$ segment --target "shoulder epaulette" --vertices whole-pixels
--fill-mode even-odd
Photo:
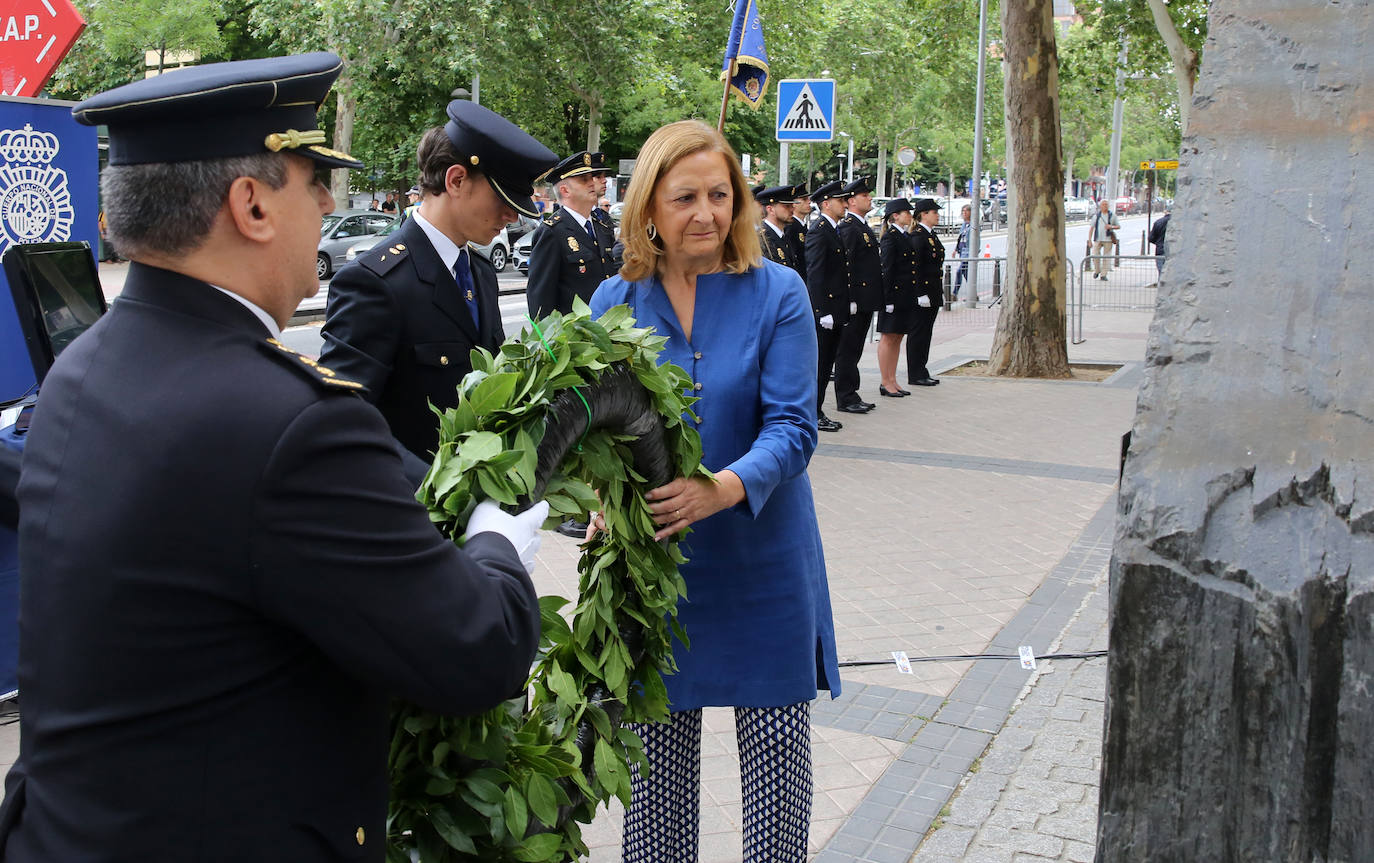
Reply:
[[[562,219],[562,210],[560,209],[549,215],[546,215],[543,219],[544,223],[548,225],[552,225],[558,222]]]
[[[366,388],[363,384],[340,376],[333,370],[321,365],[317,361],[286,346],[276,338],[269,338],[258,343],[268,354],[275,357],[303,374],[308,378],[331,390],[361,391]]]
[[[360,264],[379,276],[384,276],[409,254],[406,246],[402,243],[393,243],[385,245],[378,244],[357,259]]]

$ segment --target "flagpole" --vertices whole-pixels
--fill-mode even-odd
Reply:
[[[723,134],[731,88],[731,76],[733,73],[734,61],[731,62],[732,69],[727,72],[724,77],[724,89],[717,129]]]

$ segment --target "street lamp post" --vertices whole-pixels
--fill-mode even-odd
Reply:
[[[983,149],[984,133],[985,65],[987,23],[987,0],[979,0],[979,32],[973,165],[970,241],[966,254],[978,259],[980,251],[982,153]],[[963,288],[962,305],[976,308],[978,300],[977,285],[978,261],[974,260],[969,267]]]
[[[852,136],[842,131],[837,133],[848,139],[848,157],[847,178],[846,182],[852,183],[854,176],[853,166],[854,158],[854,142]]]

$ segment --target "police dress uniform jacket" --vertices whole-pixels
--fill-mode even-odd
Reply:
[[[851,300],[857,305],[860,312],[877,312],[883,309],[883,286],[878,239],[863,218],[852,213],[848,213],[838,224],[837,228],[850,262],[851,282]]]
[[[574,296],[588,302],[600,283],[616,273],[613,255],[614,233],[594,218],[589,217],[596,235],[596,241],[566,208],[561,208],[536,229],[531,245],[526,295],[530,316],[537,320],[554,311],[565,313],[572,311]]]
[[[781,236],[766,223],[761,223],[758,232],[765,258],[774,262],[793,269],[797,269],[792,246],[785,233]]]
[[[814,699],[819,688],[841,693],[824,556],[806,467],[816,444],[816,333],[801,280],[792,270],[766,261],[742,274],[717,273],[697,276],[693,334],[688,341],[658,278],[629,283],[618,276],[601,285],[590,304],[593,316],[619,304],[629,304],[638,323],[668,338],[658,361],[677,364],[691,375],[704,465],[715,471],[730,469],[739,476],[747,493],[744,501],[694,524],[682,547],[688,562],[681,567],[689,598],[678,605],[679,619],[692,642],[689,650],[674,642],[677,672],[664,678],[674,712],[712,705],[778,707]]]
[[[850,286],[850,264],[841,239],[836,230],[824,216],[807,233],[806,242],[807,277],[806,284],[811,300],[814,317],[818,322],[824,315],[832,315],[837,329],[849,320],[851,299]]]
[[[804,281],[807,277],[806,246],[807,229],[803,221],[793,216],[784,230],[784,235],[791,243],[795,268]]]
[[[943,304],[943,266],[945,251],[942,241],[924,226],[914,225],[910,237],[914,251],[916,268],[916,288],[918,297],[923,294],[930,299],[929,307],[917,307],[914,313],[914,323],[908,334],[906,353],[909,384],[931,378],[927,365],[935,320]]]
[[[931,230],[916,224],[911,230],[910,239],[915,253],[917,285],[917,290],[930,298],[932,308],[937,309],[943,305],[943,266],[945,258],[945,249],[943,243]]]
[[[330,287],[320,363],[365,386],[367,399],[378,407],[399,442],[423,463],[429,464],[438,441],[438,419],[428,405],[444,410],[456,405],[458,383],[471,370],[470,351],[479,347],[495,353],[504,340],[495,270],[488,261],[468,248],[468,257],[479,309],[480,325],[476,325],[452,274],[430,242],[418,220],[411,220],[336,274]]]
[[[909,333],[914,325],[918,291],[916,267],[916,254],[911,234],[893,225],[889,225],[880,239],[880,258],[884,288],[884,304],[893,306],[893,313],[881,312],[878,317],[877,330],[884,333]]]
[[[539,613],[535,591],[508,539],[492,532],[471,537],[462,551],[436,531],[403,475],[394,441],[376,410],[357,396],[358,387],[269,339],[267,328],[241,303],[196,279],[135,263],[113,308],[63,353],[44,382],[27,444],[20,490],[20,686],[24,697],[19,758],[8,776],[0,832],[0,856],[8,863],[67,861],[383,861],[390,701],[394,695],[445,713],[473,713],[497,704],[524,680],[539,637]]]

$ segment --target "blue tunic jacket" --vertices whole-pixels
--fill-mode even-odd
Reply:
[[[815,397],[817,353],[814,321],[806,288],[794,270],[766,261],[745,274],[698,275],[692,339],[686,340],[665,291],[657,278],[631,283],[616,276],[600,285],[589,306],[596,317],[615,305],[630,304],[640,326],[650,326],[669,339],[660,359],[683,367],[694,380],[704,465],[714,471],[730,469],[741,478],[748,497],[743,503],[694,524],[681,549],[689,560],[682,570],[688,593],[678,612],[691,644],[690,650],[674,645],[679,672],[665,679],[673,711],[710,706],[781,706],[813,699],[819,688],[841,693],[823,551],[806,466],[817,442]]]

